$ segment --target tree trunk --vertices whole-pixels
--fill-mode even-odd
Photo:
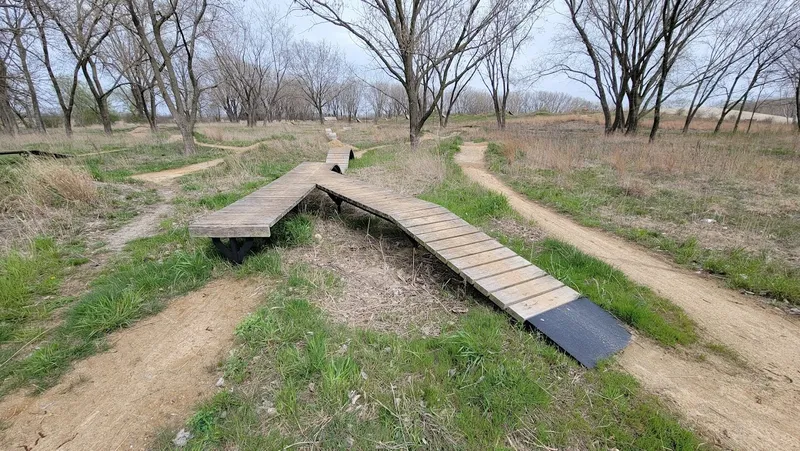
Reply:
[[[734,125],[733,131],[735,134],[738,130],[739,125],[741,118],[743,114],[743,111],[747,101],[747,95],[745,95],[744,99],[743,99],[738,112]]]
[[[42,117],[38,100],[38,96],[27,63],[27,50],[21,40],[21,34],[17,34],[15,37],[16,46],[18,51],[22,70],[25,77],[29,93],[31,105],[31,112],[33,116],[31,119],[34,129],[42,132],[46,132],[46,127]]]
[[[798,128],[798,132],[800,132],[800,76],[798,78],[795,89],[795,123]]]
[[[17,121],[10,103],[9,88],[8,84],[7,69],[4,61],[0,59],[0,125],[3,131],[11,135],[16,135],[18,130]]]
[[[63,111],[63,116],[65,133],[68,137],[72,137],[73,133],[72,124],[72,110],[70,109],[71,110]]]
[[[321,105],[317,107],[319,122],[320,120],[320,124],[324,125],[325,123],[325,122]]]
[[[176,122],[182,137],[183,143],[183,155],[187,156],[190,155],[194,155],[196,152],[196,148],[194,140],[194,124],[184,118],[176,118]]]
[[[628,135],[628,134],[635,135],[638,130],[638,122],[639,116],[638,112],[639,108],[639,99],[637,94],[633,94],[629,102],[629,108],[626,126],[626,130],[625,134]]]
[[[686,134],[689,130],[690,125],[694,118],[695,114],[695,113],[691,111],[691,106],[690,109],[687,113],[687,115],[682,131],[683,134]]]
[[[406,88],[406,92],[408,100],[409,137],[412,150],[417,150],[420,142],[422,123],[422,114],[418,100],[416,88],[412,80],[408,80]]]
[[[97,101],[98,105],[98,110],[104,130],[105,135],[112,135],[112,127],[110,115],[108,107],[107,97],[103,97]]]

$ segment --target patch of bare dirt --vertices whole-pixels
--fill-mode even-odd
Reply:
[[[146,182],[157,184],[166,184],[184,175],[205,170],[221,164],[226,160],[220,158],[200,163],[193,164],[177,168],[155,172],[138,174],[131,176],[132,178]]]
[[[723,446],[738,449],[800,449],[800,423],[797,419],[797,407],[800,402],[800,322],[773,308],[766,308],[752,299],[721,286],[717,282],[701,278],[625,241],[600,231],[583,227],[566,218],[522,197],[483,168],[484,144],[466,143],[455,157],[467,176],[486,187],[505,195],[511,204],[523,217],[533,220],[549,235],[572,244],[582,251],[615,266],[636,282],[649,287],[662,296],[682,307],[699,326],[703,335],[736,351],[747,363],[748,371],[732,372],[724,365],[704,363],[671,353],[645,339],[637,338],[618,358],[619,363],[650,391],[661,395],[673,403],[692,421],[718,439]]]
[[[216,387],[219,376],[216,366],[232,345],[234,328],[246,314],[254,310],[262,298],[264,288],[253,280],[223,280],[212,281],[204,288],[173,300],[164,311],[133,326],[110,335],[111,350],[78,362],[70,373],[56,386],[35,397],[18,394],[8,397],[0,403],[0,419],[7,427],[0,435],[4,449],[49,450],[90,450],[145,449],[151,444],[157,433],[166,427],[179,428],[197,404],[221,388]]]
[[[150,236],[157,232],[159,224],[164,218],[168,217],[173,208],[171,201],[175,195],[174,190],[170,187],[160,187],[158,190],[162,200],[158,203],[147,207],[147,210],[135,217],[132,221],[110,235],[107,239],[107,249],[113,252],[117,252],[123,248],[127,242],[140,238]]]
[[[324,296],[314,301],[335,320],[350,326],[397,333],[403,335],[416,332],[431,336],[438,335],[444,324],[455,319],[456,315],[466,313],[471,305],[463,284],[445,265],[423,249],[413,247],[409,239],[391,224],[375,217],[369,217],[369,233],[366,227],[367,215],[354,207],[343,204],[341,217],[331,208],[327,199],[318,198],[310,201],[322,205],[315,229],[317,235],[314,246],[289,249],[284,257],[288,263],[302,262],[331,271],[341,278],[343,285],[335,296]],[[457,287],[455,291],[443,291],[444,286]]]

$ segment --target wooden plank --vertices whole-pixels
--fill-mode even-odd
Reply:
[[[436,251],[444,250],[450,248],[466,245],[483,241],[489,240],[492,238],[481,232],[477,232],[472,234],[451,238],[436,241],[430,244],[426,243],[426,246]]]
[[[440,256],[444,259],[454,259],[470,255],[474,255],[491,250],[504,247],[500,243],[495,240],[489,240],[465,246],[437,251],[438,256]]]
[[[190,234],[194,236],[220,238],[234,238],[257,237],[270,237],[270,227],[244,226],[234,226],[230,225],[220,226],[205,226],[201,224],[192,224],[189,228]]]
[[[468,224],[467,222],[461,219],[456,219],[448,221],[420,226],[411,227],[407,229],[408,232],[415,235],[423,234],[437,231],[441,230],[450,229],[463,226]]]
[[[562,282],[548,275],[490,293],[490,297],[501,305],[508,306],[518,303],[527,299],[535,297],[564,286]]]
[[[512,250],[505,247],[498,248],[458,258],[453,258],[449,259],[449,264],[451,264],[460,271],[469,268],[496,261],[505,259],[517,255]]]
[[[475,285],[482,293],[487,294],[521,283],[546,275],[546,272],[533,265],[530,265],[505,273],[482,279]]]
[[[510,306],[506,310],[514,316],[517,320],[524,321],[537,315],[573,301],[580,297],[579,293],[567,286],[564,286],[544,294]]]
[[[448,212],[444,208],[434,204],[423,207],[421,205],[420,209],[412,211],[405,213],[396,214],[394,218],[396,220],[399,222],[406,220],[424,216],[442,212]]]
[[[434,209],[434,213],[430,213],[424,216],[408,219],[398,221],[399,224],[405,228],[406,228],[418,225],[423,225],[446,221],[455,219],[458,217],[449,212],[441,213],[435,210]]]
[[[478,229],[471,225],[467,224],[458,227],[430,232],[427,233],[415,234],[416,238],[424,241],[429,244],[439,240],[456,237],[478,232]]]
[[[481,279],[512,271],[516,269],[531,265],[531,263],[525,259],[517,255],[506,259],[477,266],[461,271],[470,280],[479,283]]]

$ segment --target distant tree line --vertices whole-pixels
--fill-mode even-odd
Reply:
[[[547,111],[554,113],[600,109],[607,133],[637,133],[642,117],[651,116],[650,139],[656,139],[664,106],[681,104],[686,107],[685,132],[703,106],[715,104],[723,110],[716,129],[731,115],[737,130],[746,108],[758,108],[776,98],[793,99],[792,117],[800,117],[800,0],[773,3],[766,0],[557,0],[556,6],[566,12],[568,28],[556,40],[550,56],[523,57],[537,31],[536,21],[552,3],[548,0],[361,0],[354,2],[296,0],[291,3],[293,14],[305,14],[345,30],[372,56],[372,67],[353,69],[336,46],[325,40],[310,41],[297,37],[284,14],[266,2],[246,3],[230,0],[6,0],[0,3],[0,132],[13,135],[23,128],[39,133],[58,125],[70,136],[74,124],[100,123],[108,134],[121,111],[133,121],[146,123],[156,131],[159,113],[168,113],[183,137],[185,154],[194,152],[193,129],[199,119],[243,121],[249,126],[278,120],[317,119],[331,115],[349,119],[391,117],[408,119],[410,142],[416,147],[424,124],[433,117],[444,127],[453,114],[493,113],[499,129],[505,127],[508,113]],[[530,83],[539,75],[559,72],[589,87],[596,97],[592,103],[567,94],[530,90]]]

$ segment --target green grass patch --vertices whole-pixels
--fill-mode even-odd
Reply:
[[[688,344],[696,341],[695,326],[680,308],[627,278],[624,274],[599,260],[582,253],[575,248],[557,240],[547,239],[540,243],[530,243],[516,237],[509,237],[497,234],[498,240],[574,289],[582,293],[627,324],[665,345]],[[458,166],[451,162],[448,166],[448,175],[443,183],[419,197],[441,205],[474,225],[481,225],[493,218],[514,218],[515,214],[504,196],[493,192],[467,179]],[[459,141],[443,143],[442,150],[451,157],[457,149]]]
[[[40,237],[33,240],[29,248],[23,252],[13,251],[0,258],[0,357],[6,353],[14,354],[19,347],[41,331],[32,322],[46,319],[52,311],[62,305],[67,300],[58,296],[58,290],[65,274],[69,268],[83,263],[87,260],[80,255],[83,249],[81,245],[71,246],[59,246],[52,238]]]
[[[253,139],[249,140],[216,140],[200,132],[196,131],[194,133],[194,137],[197,142],[212,145],[216,144],[235,147],[247,147],[267,141],[271,140],[280,141],[295,141],[296,137],[292,134],[286,133],[273,134],[266,138]]]
[[[155,236],[133,241],[127,247],[124,256],[112,264],[91,286],[90,290],[69,306],[64,313],[64,320],[44,337],[44,342],[25,358],[9,361],[0,368],[0,392],[4,393],[22,386],[32,386],[39,390],[52,386],[74,361],[104,347],[105,334],[161,310],[167,299],[200,287],[210,278],[213,268],[221,262],[205,240],[191,240],[184,228],[171,230]],[[52,289],[29,282],[25,286],[47,291]],[[47,268],[44,263],[37,268]]]
[[[84,163],[92,176],[96,181],[113,182],[127,181],[130,176],[135,174],[161,171],[203,162],[230,155],[228,151],[198,146],[195,154],[187,156],[182,155],[182,143],[164,143],[160,144],[140,144],[132,147],[131,151],[85,157]]]
[[[350,169],[358,169],[383,164],[385,164],[394,160],[396,156],[397,149],[395,149],[391,146],[378,149],[373,149],[366,152],[359,158],[350,161],[349,166]]]
[[[644,394],[632,377],[606,366],[589,372],[524,328],[511,324],[505,315],[485,306],[476,305],[433,337],[407,337],[346,327],[328,319],[308,298],[327,288],[305,266],[286,270],[295,274],[295,282],[287,281],[268,296],[262,308],[245,319],[235,330],[239,346],[223,366],[229,387],[201,405],[187,423],[192,433],[189,449],[277,449],[300,443],[328,448],[373,448],[376,443],[399,448],[448,449],[484,449],[502,447],[512,436],[515,443],[564,448],[675,449],[697,449],[701,442],[663,407],[656,398]],[[172,433],[164,433],[159,448],[170,449]]]
[[[554,239],[546,239],[537,243],[530,243],[518,238],[498,236],[499,241],[569,286],[587,297],[626,323],[666,346],[689,345],[697,341],[695,326],[683,310],[665,299],[660,297],[647,288],[636,284],[626,277],[622,272],[599,260],[583,253],[573,246]]]

